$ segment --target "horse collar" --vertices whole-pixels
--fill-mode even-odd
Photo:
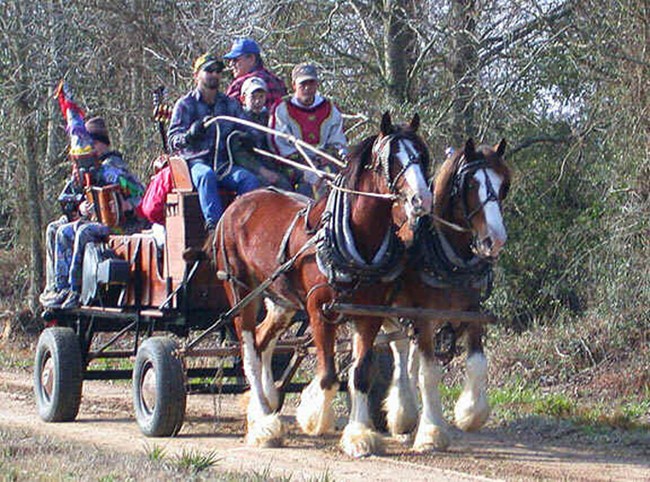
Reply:
[[[321,272],[327,277],[330,284],[335,286],[339,283],[358,283],[367,284],[377,282],[390,282],[400,275],[404,267],[402,255],[404,247],[395,234],[394,229],[390,228],[385,234],[381,245],[370,262],[366,262],[359,253],[349,224],[351,212],[348,194],[337,189],[332,189],[328,197],[326,209],[323,218],[323,225],[321,229],[323,237],[317,248],[317,264]],[[337,184],[342,181],[339,177]]]
[[[417,235],[415,261],[420,278],[427,285],[436,288],[467,288],[481,290],[483,299],[487,298],[491,292],[493,275],[491,260],[484,259],[477,256],[466,259],[461,258],[455,251],[451,244],[442,231],[436,227],[431,231],[424,225],[418,227]]]

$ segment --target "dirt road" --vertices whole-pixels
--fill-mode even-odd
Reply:
[[[85,382],[81,410],[76,422],[63,424],[48,424],[41,422],[35,410],[30,371],[0,371],[0,428],[24,428],[56,438],[90,444],[103,450],[141,453],[153,445],[163,446],[170,455],[185,450],[216,451],[220,458],[219,466],[227,470],[258,470],[268,468],[273,475],[282,476],[292,475],[292,480],[321,478],[326,473],[331,479],[338,480],[500,480],[650,480],[650,463],[644,455],[644,449],[615,454],[600,449],[545,445],[529,434],[489,426],[479,433],[469,434],[453,431],[453,444],[448,452],[423,455],[410,453],[406,447],[387,439],[385,455],[354,461],[337,450],[338,433],[315,439],[302,435],[295,423],[290,406],[285,406],[283,418],[288,428],[285,447],[278,449],[252,449],[243,444],[244,422],[237,396],[189,396],[185,425],[177,438],[170,439],[148,439],[141,434],[133,417],[129,384],[125,382]]]

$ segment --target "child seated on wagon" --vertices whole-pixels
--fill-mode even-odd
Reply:
[[[283,171],[283,167],[264,157],[253,152],[251,148],[256,148],[269,151],[269,147],[266,133],[252,127],[247,134],[236,130],[232,135],[229,143],[231,154],[237,164],[254,173],[262,186],[272,186],[285,190],[292,190],[293,187],[288,177]],[[266,103],[268,88],[266,82],[258,77],[250,77],[242,83],[240,98],[243,110],[243,118],[260,125],[266,127],[269,119],[269,113]]]

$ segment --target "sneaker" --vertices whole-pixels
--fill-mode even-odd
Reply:
[[[42,305],[46,308],[60,308],[62,304],[66,299],[69,296],[70,292],[68,289],[64,289],[57,292],[52,296],[46,299],[41,301]]]
[[[77,308],[80,303],[80,299],[79,301],[80,296],[79,292],[75,291],[70,291],[68,296],[66,298],[61,305],[61,309],[70,309]]]

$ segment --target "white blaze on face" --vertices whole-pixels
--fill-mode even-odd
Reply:
[[[417,152],[412,141],[404,139],[399,139],[396,156],[400,163],[402,168],[407,167],[403,175],[410,190],[410,194],[406,208],[410,219],[414,214],[418,217],[431,212],[432,204],[432,193],[428,188],[421,164],[417,163],[413,163],[409,165],[409,152]]]
[[[491,256],[497,255],[499,251],[506,241],[507,235],[503,220],[500,204],[495,200],[491,200],[487,201],[488,197],[487,178],[488,178],[495,193],[498,197],[502,184],[502,180],[493,169],[488,168],[486,169],[480,169],[475,172],[473,177],[478,182],[479,186],[478,194],[480,202],[483,206],[486,225],[486,232],[482,241],[488,239],[492,242],[489,248]]]

